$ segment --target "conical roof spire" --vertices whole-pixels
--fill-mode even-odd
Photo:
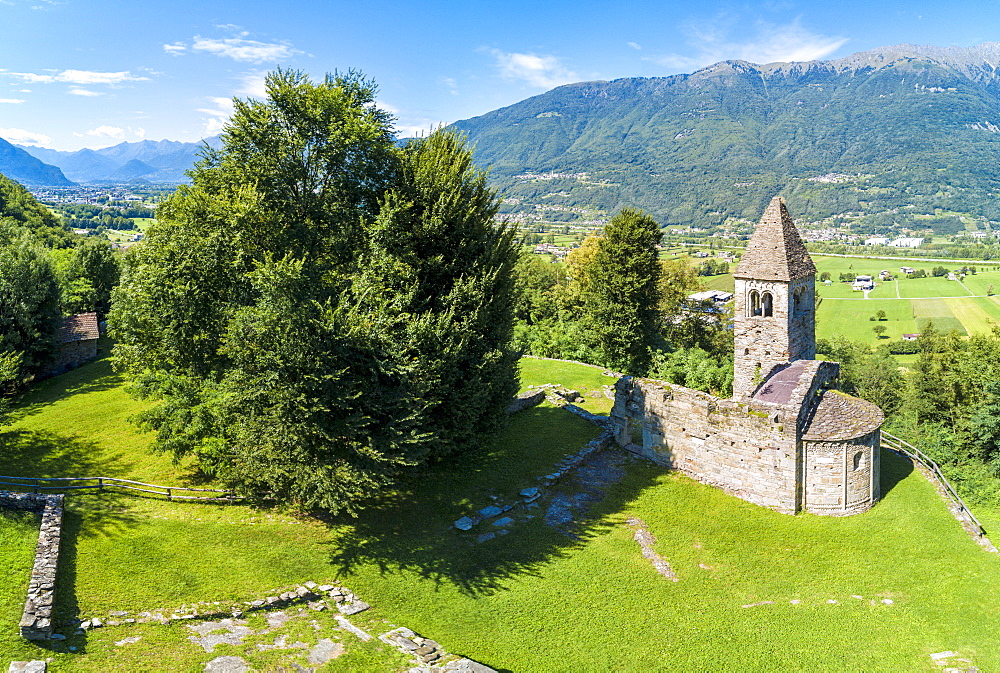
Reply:
[[[771,200],[753,234],[734,274],[738,278],[764,280],[788,281],[808,276],[816,273],[816,268],[810,257],[788,212],[783,199],[777,196]]]

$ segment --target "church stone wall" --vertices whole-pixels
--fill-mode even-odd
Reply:
[[[684,472],[698,480],[721,488],[748,501],[789,513],[796,512],[797,456],[795,418],[786,418],[785,414],[754,409],[750,406],[665,382],[624,377],[616,384],[617,393],[615,405],[611,413],[611,425],[619,444],[654,461]]]
[[[851,514],[869,509],[880,497],[879,470],[879,458],[880,432],[877,430],[863,437],[836,442],[822,441],[804,441],[802,450],[804,466],[805,504],[806,511],[819,514]]]

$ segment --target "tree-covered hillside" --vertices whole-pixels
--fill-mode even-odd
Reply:
[[[1000,189],[1000,42],[967,49],[900,46],[860,53],[837,61],[756,65],[742,61],[725,61],[688,75],[571,84],[453,126],[468,133],[480,165],[491,165],[494,183],[506,190],[509,211],[535,210],[538,203],[567,222],[584,216],[571,210],[580,207],[610,212],[624,206],[645,207],[665,223],[714,225],[731,216],[755,220],[770,197],[778,193],[795,202],[798,216],[812,221],[848,212],[934,213],[936,208],[1000,219],[997,194]]]

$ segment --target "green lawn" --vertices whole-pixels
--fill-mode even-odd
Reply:
[[[579,391],[587,401],[577,404],[593,413],[606,414],[610,412],[612,401],[604,394],[602,387],[615,384],[616,378],[604,375],[606,369],[594,366],[586,366],[574,363],[525,357],[520,362],[521,390],[547,383],[554,383]]]
[[[0,472],[9,476],[51,477],[56,476],[102,476],[128,478],[153,484],[184,485],[193,477],[189,462],[174,466],[169,456],[151,454],[148,449],[152,436],[139,432],[130,419],[146,407],[145,403],[136,401],[126,393],[121,380],[111,369],[109,361],[102,359],[65,374],[39,383],[22,400],[12,417],[13,423],[0,431],[0,436],[7,453]]]
[[[887,328],[882,340],[899,339],[903,333],[913,333],[917,331],[910,300],[888,299],[880,300],[854,301],[830,299],[824,297],[817,311],[817,337],[829,338],[835,335],[842,335],[857,340],[875,342],[876,336],[872,329],[875,325],[881,325]],[[886,320],[878,321],[869,320],[880,310],[886,311]]]
[[[454,651],[510,671],[749,671],[804,670],[936,671],[929,654],[952,649],[984,670],[1000,669],[1000,559],[981,550],[958,526],[928,481],[892,453],[883,455],[885,499],[868,513],[844,518],[778,514],[638,459],[625,461],[622,481],[608,486],[572,539],[545,524],[540,510],[514,510],[510,534],[479,544],[450,527],[455,518],[499,499],[509,500],[596,434],[599,429],[560,409],[545,405],[514,416],[508,429],[458,461],[411,480],[359,517],[324,520],[238,506],[180,504],[115,495],[74,495],[69,497],[59,583],[59,611],[62,617],[181,607],[181,603],[250,599],[298,582],[340,579],[375,607],[351,619],[375,634],[393,624],[407,626]],[[52,658],[51,671],[157,670],[194,672],[215,656],[238,653],[260,671],[305,664],[298,651],[259,650],[263,635],[207,653],[189,642],[187,626],[132,625],[99,630],[42,648],[10,636],[14,632],[34,535],[33,521],[0,519],[0,568],[22,567],[1,584],[0,649],[11,658]],[[73,441],[87,443],[84,427],[104,434],[94,441],[100,465],[110,467],[114,459],[150,471],[146,438],[119,422],[101,430],[102,400],[120,405],[124,395],[99,364],[38,391],[18,420],[55,433],[60,418],[75,409]],[[289,641],[330,637],[344,641],[348,652],[322,671],[405,671],[406,663],[376,640],[364,645],[334,627],[330,614],[317,612],[291,629]],[[592,391],[611,381],[601,369],[544,360],[522,361],[524,384],[550,382]],[[669,561],[681,581],[667,582],[642,556],[625,518],[641,517],[658,540],[655,550]],[[28,443],[6,444],[3,454],[27,470],[32,455],[47,456],[53,449]],[[67,466],[87,453],[63,452]],[[139,636],[138,642],[115,646],[125,636]],[[571,477],[558,487],[574,494]]]
[[[0,510],[0,654],[5,654],[21,646],[18,626],[22,613],[39,532],[39,515],[32,512]],[[0,657],[0,668],[10,663]]]

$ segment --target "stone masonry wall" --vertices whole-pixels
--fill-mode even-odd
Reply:
[[[0,491],[0,507],[11,509],[42,510],[40,532],[24,610],[19,626],[21,636],[30,640],[48,640],[52,634],[52,616],[55,600],[56,573],[59,552],[64,495],[43,495]]]
[[[876,431],[863,437],[839,442],[807,441],[803,443],[803,452],[805,491],[805,509],[810,512],[825,514],[850,514],[869,509],[880,498],[879,473],[879,455],[880,433]]]
[[[702,392],[658,381],[624,377],[615,385],[618,393],[611,415],[611,427],[619,444],[650,459],[686,473],[698,480],[721,488],[748,501],[789,513],[796,511],[796,478],[798,461],[795,417],[786,420],[780,413],[769,414],[730,400],[724,400]]]
[[[734,331],[735,364],[734,373],[734,399],[743,399],[754,392],[754,376],[760,363],[760,377],[765,377],[772,366],[800,359],[812,360],[815,356],[814,282],[811,276],[789,282],[737,279],[735,288]],[[749,295],[752,290],[771,293],[773,300],[773,316],[749,316]]]
[[[60,344],[55,360],[47,370],[47,375],[54,376],[75,368],[96,358],[98,353],[97,340],[92,339],[67,342]]]

